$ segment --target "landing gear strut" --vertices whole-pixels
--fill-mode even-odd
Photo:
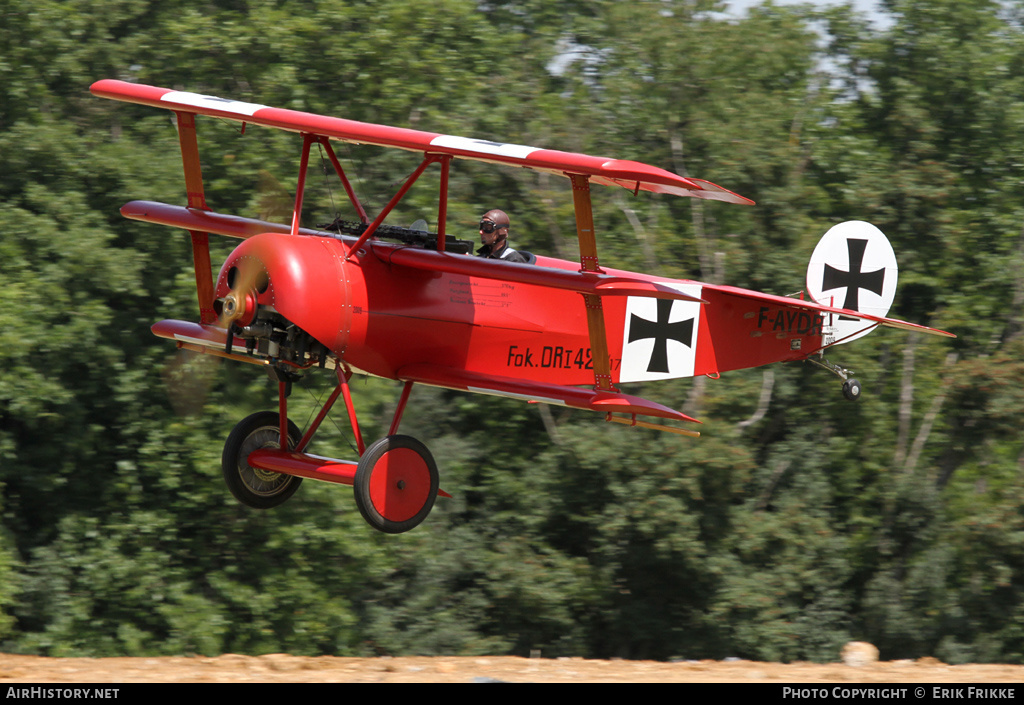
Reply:
[[[842,392],[845,398],[850,401],[856,401],[860,398],[862,391],[861,383],[857,379],[852,377],[852,371],[835,364],[822,357],[820,360],[812,359],[809,358],[809,361],[831,372],[843,380]]]
[[[387,436],[366,447],[363,442],[348,386],[351,370],[337,365],[338,385],[304,435],[287,416],[287,398],[296,375],[289,371],[272,368],[279,387],[279,412],[258,412],[241,421],[231,433],[225,445],[222,462],[224,478],[232,494],[242,503],[255,508],[275,507],[290,498],[304,477],[353,486],[356,505],[364,518],[373,528],[386,533],[402,533],[419,525],[430,513],[438,495],[451,496],[439,489],[439,473],[433,457],[423,443],[411,437],[396,434],[412,385],[409,381],[405,385]],[[344,399],[360,456],[358,463],[309,455],[304,450],[339,396]]]

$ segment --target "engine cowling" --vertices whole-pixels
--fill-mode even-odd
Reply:
[[[347,341],[351,315],[346,286],[344,254],[341,243],[332,239],[265,232],[245,240],[225,259],[215,286],[216,308],[222,325],[231,329],[233,335],[253,341],[266,354],[299,362],[315,356],[317,344],[336,354],[343,354]]]

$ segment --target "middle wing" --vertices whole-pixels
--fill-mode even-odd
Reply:
[[[496,261],[411,248],[380,248],[388,263],[433,272],[442,272],[544,286],[592,295],[644,296],[689,301],[702,301],[659,283],[622,274],[600,274],[521,265],[496,266]],[[121,213],[125,218],[190,230],[195,230],[244,239],[263,232],[288,233],[289,226],[259,220],[221,214],[210,211],[149,201],[131,201],[121,208]],[[336,237],[329,233],[302,228],[299,232],[304,235]]]

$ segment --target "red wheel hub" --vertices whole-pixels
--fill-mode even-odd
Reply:
[[[385,453],[374,466],[369,482],[369,496],[374,507],[385,519],[395,522],[401,522],[412,518],[422,509],[430,497],[431,475],[428,465],[418,453],[408,448],[395,448]]]

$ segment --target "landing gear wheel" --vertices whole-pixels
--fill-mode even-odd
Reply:
[[[278,506],[291,497],[302,482],[303,478],[250,467],[246,458],[255,450],[265,448],[280,448],[279,413],[266,411],[253,414],[240,421],[231,432],[225,444],[222,456],[222,470],[225,481],[232,495],[242,503],[252,508],[266,509]],[[295,447],[301,439],[301,432],[295,424],[289,421],[289,447]]]
[[[394,435],[382,438],[367,448],[358,464],[353,487],[357,507],[364,518],[373,528],[386,533],[402,533],[419,525],[432,510],[439,488],[439,476],[435,462],[427,448],[419,441],[409,436]]]
[[[860,382],[854,378],[850,378],[844,382],[842,389],[844,397],[852,402],[858,400],[861,395],[862,389]]]

